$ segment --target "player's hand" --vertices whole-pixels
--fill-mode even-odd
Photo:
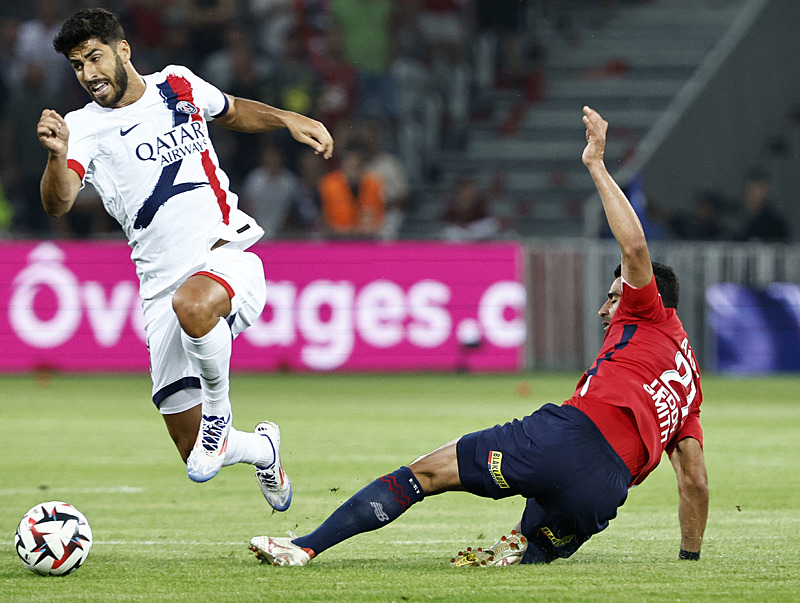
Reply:
[[[66,155],[69,136],[69,130],[63,117],[53,110],[45,109],[42,113],[41,117],[37,125],[37,134],[40,141],[45,148],[53,155]]]
[[[608,124],[598,113],[586,105],[583,109],[583,121],[586,127],[586,134],[587,144],[582,155],[582,161],[588,167],[594,164],[603,162]]]
[[[286,123],[286,126],[297,141],[308,145],[314,149],[317,154],[321,154],[325,159],[329,159],[333,155],[334,142],[332,136],[321,122],[296,113],[290,113]]]

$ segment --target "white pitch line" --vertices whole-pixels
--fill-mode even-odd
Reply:
[[[220,542],[196,541],[152,541],[148,540],[138,541],[116,540],[94,540],[93,545],[103,545],[138,546],[178,546],[183,547],[187,546],[191,547],[208,546],[247,546],[250,542],[242,541]]]
[[[408,545],[417,545],[440,544],[453,544],[453,539],[440,539],[438,540],[432,539],[428,540],[404,540],[406,541],[392,540],[391,544]]]
[[[140,541],[118,540],[110,540],[106,541],[94,540],[93,545],[110,545],[133,546],[233,546],[247,545],[250,541],[236,541],[220,542],[198,541],[158,541],[146,540]],[[392,544],[403,545],[415,545],[452,544],[452,540],[417,540],[395,541],[393,539]]]
[[[154,546],[183,547],[232,546],[247,546],[249,541],[212,542],[190,541],[152,541],[144,540],[140,541],[116,540],[93,540],[93,546],[101,545],[104,546],[127,546],[156,547]],[[0,542],[0,549],[7,548],[13,548],[13,543]]]
[[[152,547],[197,547],[220,546],[248,546],[249,541],[210,542],[206,541],[156,541],[146,540],[138,541],[116,540],[93,540],[93,546],[129,546]],[[412,545],[417,546],[422,545],[445,544],[450,541],[392,541],[392,544],[403,545]],[[4,548],[4,543],[0,543],[0,548]],[[8,544],[8,549],[14,545]]]
[[[20,489],[0,489],[0,496],[7,496],[28,495],[33,493],[46,494],[68,494],[72,495],[79,494],[138,494],[144,492],[145,488],[141,487],[127,486],[119,486],[117,487],[79,488],[66,488],[56,487],[43,489],[35,487]]]
[[[245,540],[239,541],[218,542],[200,541],[161,541],[143,540],[139,541],[127,540],[93,540],[93,546],[124,546],[147,547],[160,547],[164,548],[181,547],[247,547],[250,542]],[[392,544],[407,546],[420,546],[444,544],[454,545],[451,540],[409,540],[405,541],[392,541]],[[13,548],[13,543],[8,543],[0,542],[0,550]]]

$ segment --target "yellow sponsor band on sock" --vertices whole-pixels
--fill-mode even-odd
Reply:
[[[556,538],[552,531],[547,527],[542,527],[541,531],[552,543],[554,547],[558,547],[563,546],[575,539],[576,535],[574,534],[568,535],[560,539]]]

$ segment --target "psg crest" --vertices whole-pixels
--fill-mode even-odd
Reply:
[[[198,112],[198,108],[188,101],[182,100],[176,104],[175,109],[176,112],[188,115],[192,115]]]

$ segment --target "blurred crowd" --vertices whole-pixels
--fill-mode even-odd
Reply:
[[[47,157],[34,132],[42,108],[53,108],[64,114],[88,102],[65,59],[53,51],[52,40],[66,16],[84,6],[103,6],[119,14],[133,51],[133,62],[139,73],[150,73],[170,64],[182,64],[229,94],[258,100],[320,119],[336,138],[335,159],[326,162],[294,141],[285,131],[254,136],[212,128],[215,148],[243,207],[257,218],[270,237],[342,236],[390,239],[398,238],[409,199],[425,176],[426,158],[445,147],[461,143],[469,115],[472,78],[470,43],[476,32],[503,29],[512,32],[524,21],[525,0],[115,0],[87,2],[82,0],[38,0],[23,3],[3,0],[0,21],[0,229],[15,236],[103,236],[116,231],[90,187],[86,187],[66,219],[53,221],[41,210],[37,186]],[[521,63],[513,32],[500,44],[504,68],[497,77],[512,82],[521,75]]]
[[[661,206],[656,200],[645,199],[640,190],[641,184],[637,177],[630,183],[626,191],[641,220],[649,240],[725,241],[778,243],[791,241],[791,228],[785,216],[778,210],[770,174],[765,168],[758,166],[750,169],[744,176],[739,195],[731,199],[719,191],[712,189],[701,190],[694,195],[690,208],[682,211],[670,211]]]
[[[485,90],[514,89],[525,103],[539,99],[543,92],[542,51],[525,31],[533,6],[553,19],[564,37],[574,36],[567,7],[597,5],[589,0],[227,0],[0,0],[0,237],[108,237],[119,233],[91,186],[83,189],[72,211],[64,219],[52,220],[41,208],[38,187],[47,154],[36,138],[35,126],[44,107],[66,113],[88,102],[67,61],[53,51],[52,40],[66,16],[84,6],[103,6],[119,14],[132,49],[134,66],[141,74],[157,71],[169,64],[183,64],[225,92],[309,115],[323,122],[335,137],[335,158],[324,161],[283,131],[260,135],[241,134],[211,126],[215,149],[243,208],[257,218],[270,238],[344,237],[392,240],[403,236],[403,223],[421,188],[433,179],[441,152],[464,148],[468,125],[487,112]],[[769,181],[763,176],[747,183],[741,199],[727,200],[712,191],[699,192],[692,211],[669,215],[652,202],[639,213],[655,238],[714,240],[789,240],[788,226],[769,201]],[[449,240],[484,240],[513,234],[513,215],[500,213],[496,186],[484,190],[472,174],[465,174],[440,194],[443,210],[437,217],[439,237]],[[603,0],[602,7],[612,6],[616,0]]]

